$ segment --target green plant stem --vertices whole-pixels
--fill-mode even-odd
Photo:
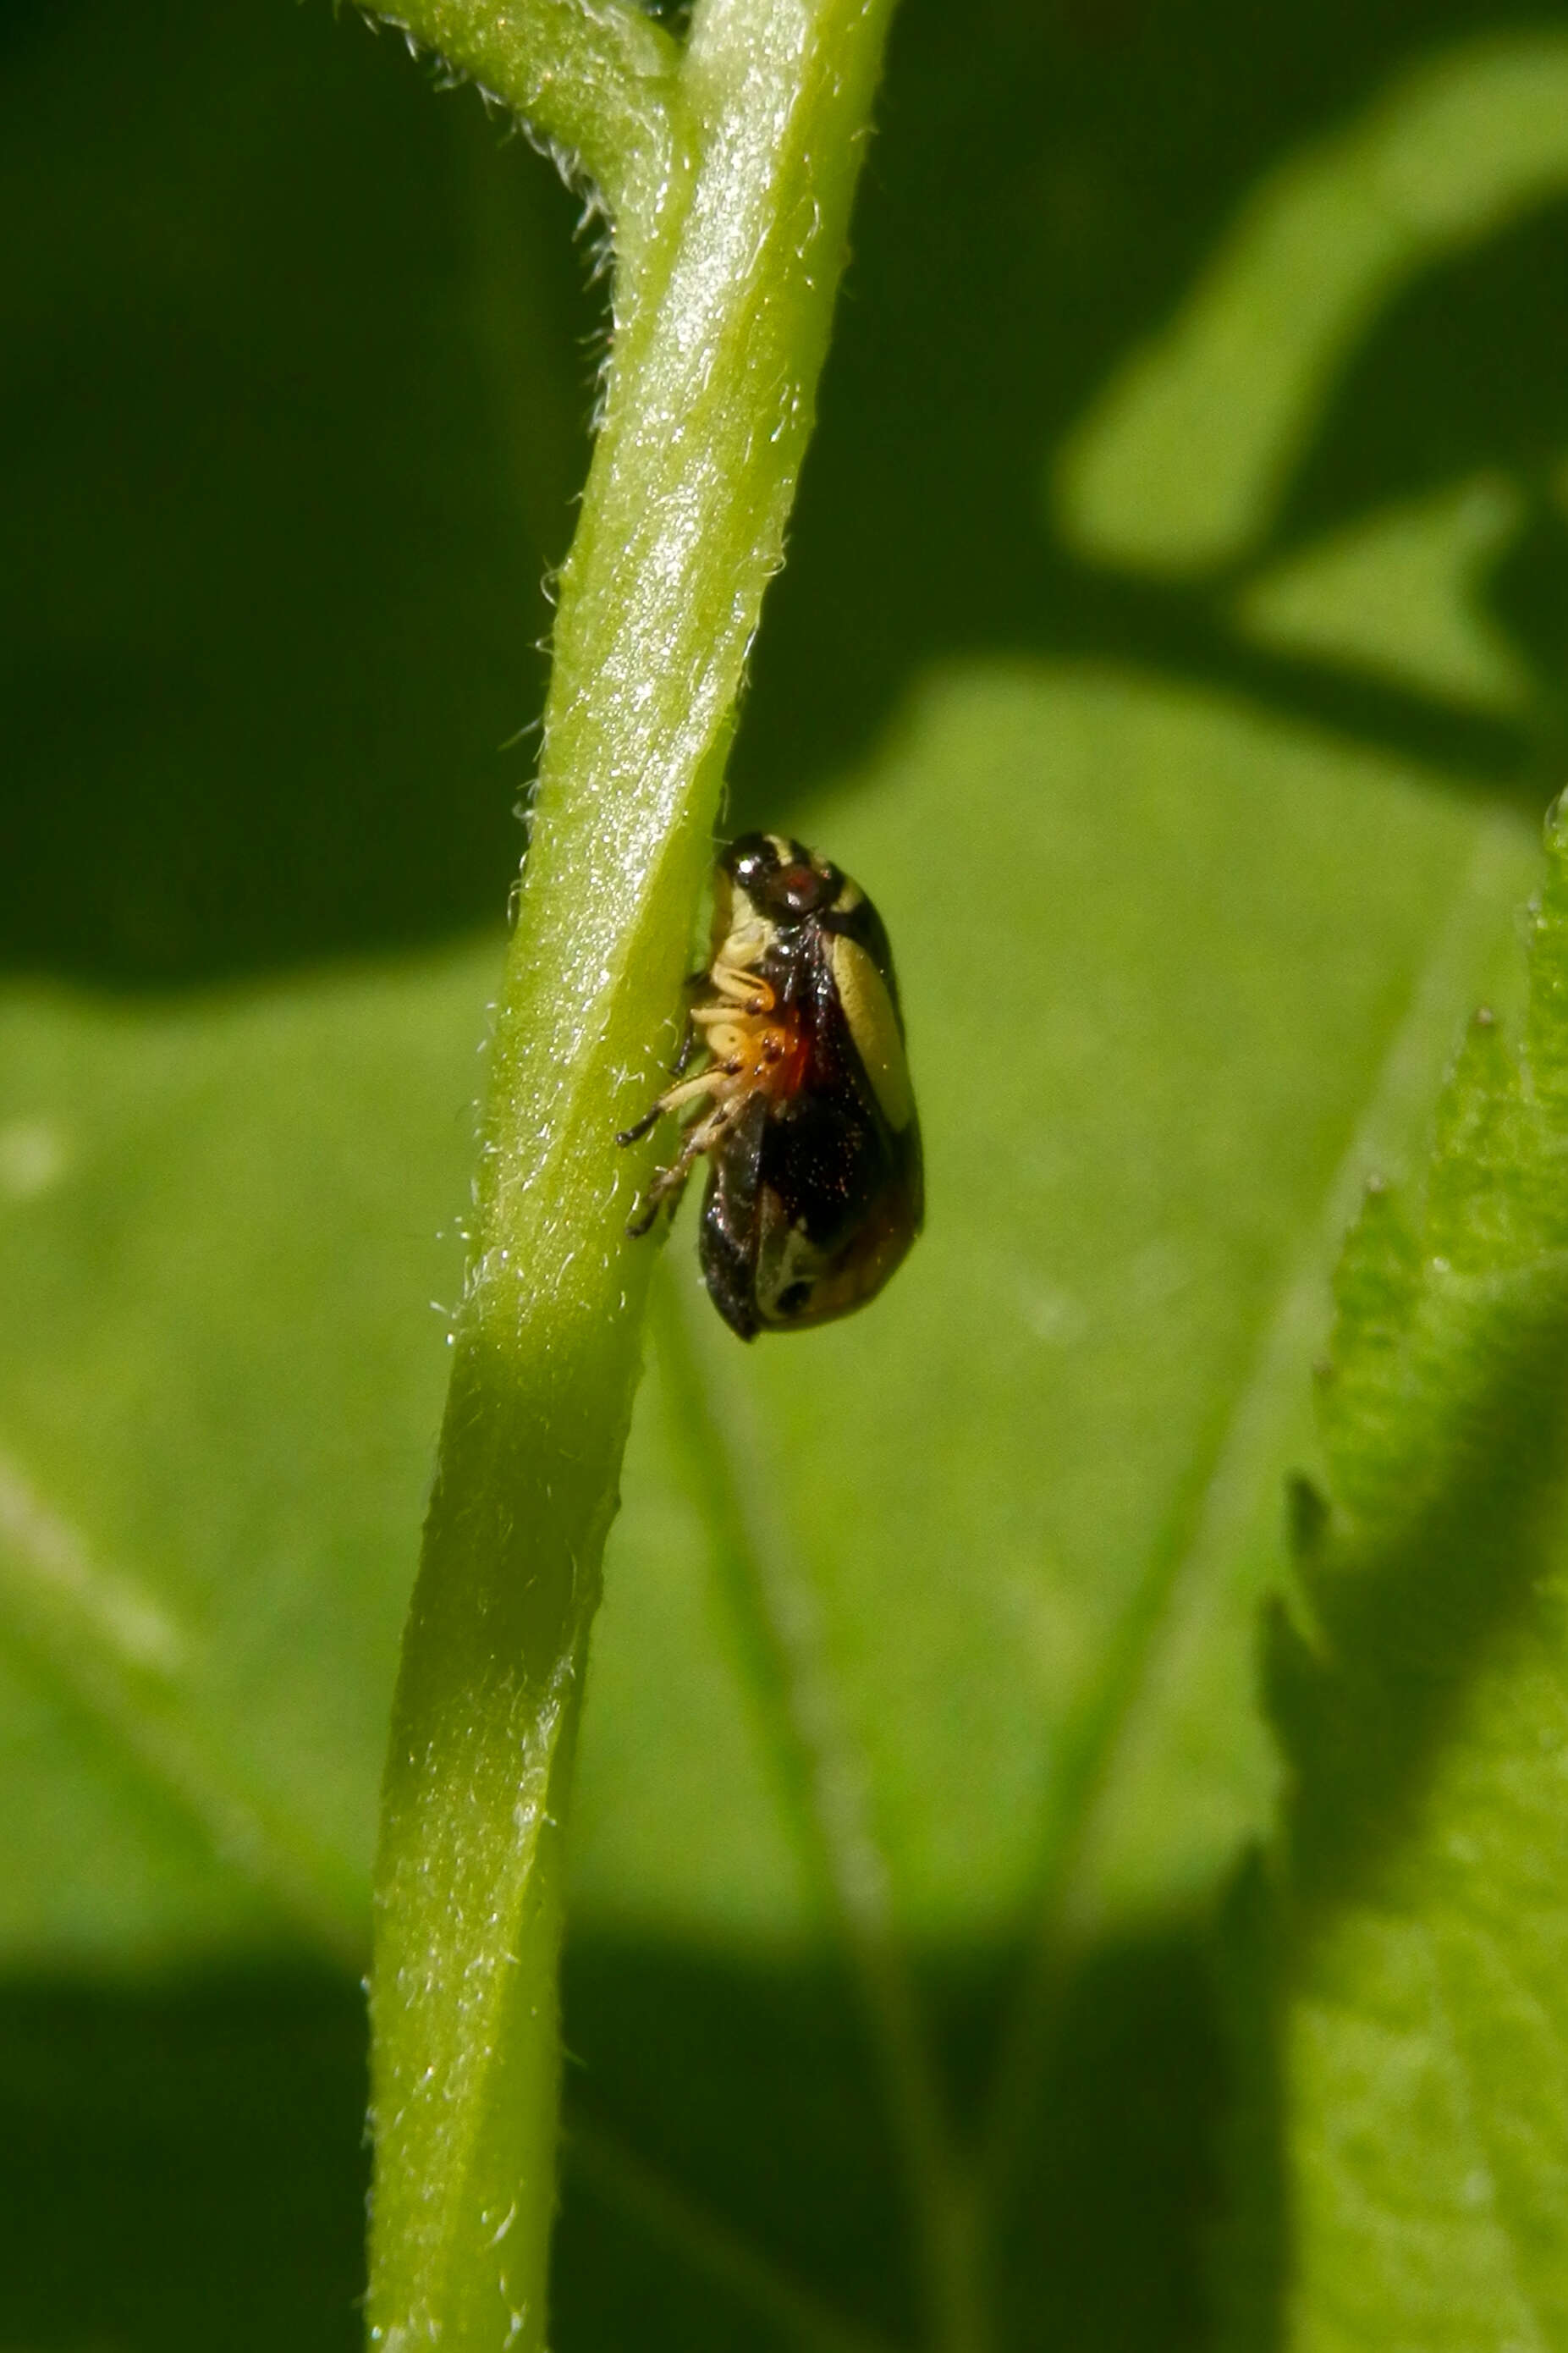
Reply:
[[[671,132],[670,111],[680,52],[669,35],[636,7],[617,0],[522,0],[522,5],[502,5],[496,0],[401,0],[401,5],[375,12],[512,107],[535,133],[566,152],[597,187],[615,219],[636,212],[640,195],[659,185],[668,168]]]
[[[562,1831],[587,1641],[639,1359],[639,1324],[653,1246],[627,1241],[624,1225],[652,1147],[629,1166],[613,1139],[657,1088],[706,868],[735,701],[766,580],[778,565],[845,251],[848,211],[891,0],[708,0],[693,24],[669,120],[685,123],[659,185],[627,179],[641,211],[618,227],[615,335],[604,422],[563,585],[533,834],[495,1029],[481,1135],[474,1250],[395,1711],[377,1870],[373,2021],[376,2157],[370,2307],[373,2342],[393,2348],[542,2346],[558,2101],[557,1968],[563,1914]]]

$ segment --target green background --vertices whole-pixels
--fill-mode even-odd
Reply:
[[[732,771],[733,822],[793,825],[867,883],[898,950],[929,1155],[930,1232],[875,1314],[802,1341],[741,1351],[699,1297],[687,1231],[664,1267],[591,1675],[576,1809],[559,2347],[910,2343],[921,2270],[908,2183],[924,2161],[890,2085],[927,2070],[984,2185],[999,2348],[1210,2345],[1234,2059],[1210,1924],[1276,1793],[1254,1680],[1258,1601],[1279,1569],[1282,1476],[1313,1456],[1310,1391],[1335,1240],[1367,1168],[1406,1165],[1468,1005],[1510,994],[1539,811],[1561,777],[1568,573],[1568,23],[1548,9],[979,5],[903,1],[787,571],[771,594]],[[0,18],[5,568],[0,1069],[0,2345],[62,2352],[354,2344],[365,2168],[361,1992],[376,1775],[459,1273],[472,1100],[544,676],[545,574],[564,550],[604,333],[579,208],[525,144],[351,16],[257,0],[149,9],[11,0]],[[1249,2345],[1286,2341],[1280,2248],[1264,2216]]]

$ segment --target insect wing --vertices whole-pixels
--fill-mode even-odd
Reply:
[[[909,1087],[895,997],[868,953],[848,934],[822,931],[810,941],[811,971],[797,977],[797,1001],[806,1024],[806,1051],[799,1088],[774,1105],[762,1136],[757,1172],[753,1292],[758,1320],[771,1329],[804,1329],[849,1313],[878,1291],[904,1257],[921,1228],[923,1194],[920,1134]]]
[[[713,1155],[704,1201],[699,1241],[699,1261],[710,1295],[726,1323],[745,1341],[753,1338],[762,1325],[755,1293],[762,1206],[760,1168],[769,1104],[761,1095],[752,1098]]]

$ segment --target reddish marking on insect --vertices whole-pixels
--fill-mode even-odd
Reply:
[[[807,1081],[811,1048],[805,1031],[798,1027],[772,1024],[764,1030],[758,1042],[754,1076],[757,1083],[774,1098],[786,1098],[800,1092]]]

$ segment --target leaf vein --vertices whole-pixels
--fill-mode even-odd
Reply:
[[[653,2238],[684,2257],[692,2268],[721,2285],[811,2353],[898,2353],[890,2340],[831,2309],[767,2254],[633,2150],[618,2135],[574,2109],[568,2116],[563,2145],[566,2166],[583,2187]]]
[[[1304,1246],[1291,1252],[1266,1305],[1237,1388],[1214,1420],[1126,1611],[1121,1634],[1085,1714],[1069,1802],[1056,1818],[1036,1877],[1039,1894],[1034,1943],[1000,2047],[986,2111],[983,2172],[991,2203],[1001,2211],[1012,2189],[1070,1957],[1092,1940],[1101,1919],[1100,1866],[1121,1798],[1144,1765],[1140,1748],[1214,1607],[1215,1566],[1234,1556],[1303,1386],[1306,1356],[1324,1315],[1325,1268],[1382,1142],[1405,1108],[1426,1098],[1434,1055],[1455,1026],[1458,998],[1480,945],[1495,931],[1497,901],[1507,882],[1522,871],[1519,827],[1497,817],[1484,821],[1429,952],[1416,967]]]
[[[366,1907],[357,1873],[282,1810],[247,1787],[196,1717],[184,1672],[195,1648],[183,1628],[123,1571],[105,1564],[74,1525],[42,1496],[13,1458],[0,1451],[0,1619],[21,1648],[41,1662],[92,1722],[108,1732],[138,1770],[196,1831],[219,1863],[237,1873],[337,1959],[363,1968],[367,1939]]]
[[[989,2338],[972,2264],[970,2203],[960,2182],[914,1989],[892,1916],[888,1869],[870,1826],[867,1769],[854,1745],[827,1664],[820,1620],[808,1578],[789,1541],[758,1434],[734,1383],[719,1384],[696,1317],[709,1313],[696,1299],[668,1313],[668,1284],[663,1286],[658,1330],[662,1360],[681,1398],[679,1426],[701,1437],[690,1451],[756,1686],[752,1693],[764,1718],[794,1818],[844,1946],[868,2020],[915,2220],[933,2338],[943,2353],[977,2353]]]

